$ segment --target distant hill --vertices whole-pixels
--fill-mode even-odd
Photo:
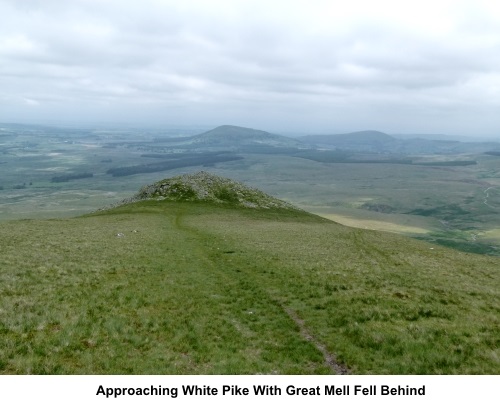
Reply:
[[[269,133],[265,131],[229,125],[223,125],[199,135],[194,136],[190,138],[192,144],[199,146],[235,147],[250,146],[265,146],[280,147],[295,148],[303,146],[302,142],[288,137]]]
[[[493,150],[498,149],[499,144],[494,142],[463,142],[456,140],[411,138],[402,139],[380,131],[368,130],[347,133],[327,135],[308,135],[295,138],[274,134],[261,130],[230,125],[222,125],[206,132],[194,136],[161,139],[171,148],[187,151],[206,152],[218,152],[223,151],[241,153],[273,154],[292,155],[317,148],[368,153],[405,155],[423,154],[476,153],[482,153]],[[443,138],[443,134],[435,136]]]

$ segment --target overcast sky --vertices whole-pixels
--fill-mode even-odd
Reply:
[[[140,125],[210,125],[233,124],[279,132],[330,133],[368,129],[375,129],[392,133],[443,133],[463,135],[500,136],[500,2],[475,0],[364,1],[350,0],[229,1],[149,0],[0,0],[0,122],[81,123],[116,123]]]

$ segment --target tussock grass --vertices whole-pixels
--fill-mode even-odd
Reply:
[[[294,220],[271,221],[267,218],[250,218],[239,227],[233,226],[236,218],[216,219],[215,214],[211,220],[189,220],[189,225],[220,237],[229,245],[244,246],[237,254],[225,259],[238,264],[259,285],[266,286],[268,293],[285,306],[292,308],[306,321],[306,326],[345,364],[355,373],[424,374],[495,374],[500,372],[499,352],[500,342],[500,268],[498,259],[449,250],[395,235],[349,228],[329,222]],[[254,266],[247,265],[253,260]]]
[[[348,228],[299,211],[218,207],[212,204],[145,201],[84,217],[65,220],[7,222],[0,228],[0,373],[8,374],[319,374],[332,372],[317,347],[305,337],[287,309],[298,315],[311,335],[353,373],[424,374],[496,374],[500,372],[500,265],[499,259],[457,252],[395,235]]]

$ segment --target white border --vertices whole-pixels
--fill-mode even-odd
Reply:
[[[169,404],[235,404],[273,404],[277,403],[296,404],[430,404],[461,403],[500,404],[500,376],[1,376],[0,381],[0,401],[5,404],[18,404],[16,403],[61,405],[74,404]],[[158,386],[178,389],[178,397],[166,396],[134,396],[124,395],[114,398],[96,394],[101,385],[105,388],[132,388]],[[380,388],[383,384],[392,387],[407,386],[419,388],[425,386],[425,396],[381,395]],[[218,395],[185,396],[182,392],[182,385],[196,385],[200,387],[209,386],[218,390]],[[253,385],[278,386],[283,391],[281,395],[254,396]],[[324,385],[340,387],[349,386],[349,395],[324,396]],[[249,389],[249,395],[222,395],[222,388],[225,384]],[[288,395],[285,390],[289,386],[305,388],[307,392],[314,392],[318,386],[321,395]],[[377,387],[377,395],[354,394],[356,384],[365,388],[372,386]]]

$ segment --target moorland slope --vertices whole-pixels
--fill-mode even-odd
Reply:
[[[132,202],[85,216],[62,220],[29,220],[5,222],[0,229],[0,374],[318,374],[341,373],[378,374],[498,374],[500,370],[500,259],[455,251],[392,234],[349,228],[293,208],[287,204],[274,206],[257,198],[258,193],[232,181],[205,174],[168,179],[142,189]]]

